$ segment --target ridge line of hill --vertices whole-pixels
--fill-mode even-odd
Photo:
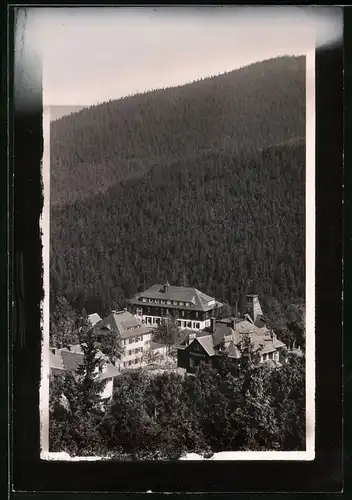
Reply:
[[[269,58],[240,66],[237,68],[229,70],[219,73],[198,78],[184,83],[149,89],[131,94],[129,94],[116,98],[112,98],[108,100],[88,105],[82,105],[82,109],[77,110],[71,113],[52,120],[52,122],[56,122],[70,116],[74,115],[114,102],[122,101],[131,98],[161,92],[167,90],[183,88],[200,82],[204,82],[219,77],[231,74],[243,70],[248,69],[260,63],[263,64],[276,60],[294,60],[304,58],[304,55],[296,56],[284,55],[273,58]]]

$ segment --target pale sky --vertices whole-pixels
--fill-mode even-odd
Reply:
[[[329,43],[342,35],[342,19],[339,8],[265,7],[187,7],[59,8],[36,8],[30,9],[26,32],[26,43],[39,47],[43,58],[43,93],[44,105],[67,106],[85,106],[152,89],[183,84],[200,78],[225,72],[258,61],[282,55],[298,55],[305,54],[314,48],[316,39],[318,44]]]

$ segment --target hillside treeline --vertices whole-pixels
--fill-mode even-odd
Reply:
[[[217,151],[236,156],[288,140],[305,135],[305,56],[273,59],[255,64],[218,76],[204,79],[184,86],[153,91],[112,101],[86,109],[55,121],[51,125],[51,205],[64,204],[98,193],[104,192],[119,181],[139,177],[155,165],[167,165],[172,161],[189,161],[192,157]]]
[[[253,154],[226,154],[222,152],[205,152],[200,155],[155,166],[140,179],[121,182],[102,194],[58,208],[53,208],[51,218],[51,290],[54,296],[63,295],[71,299],[80,296],[83,301],[89,296],[98,295],[102,300],[102,310],[122,298],[114,296],[115,290],[124,291],[127,297],[154,283],[167,281],[177,284],[181,278],[199,289],[233,305],[251,291],[259,293],[266,311],[270,314],[271,304],[275,300],[282,304],[303,303],[305,291],[305,140],[293,140],[284,144],[270,147]]]

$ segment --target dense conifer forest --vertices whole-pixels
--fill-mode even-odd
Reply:
[[[293,137],[305,136],[305,57],[285,57],[254,64],[241,69],[179,87],[157,90],[97,105],[54,121],[51,127],[51,205],[63,204],[99,192],[103,192],[118,181],[142,175],[154,165],[166,165],[173,160],[183,161],[191,156],[206,152],[222,151],[233,154],[249,151],[279,143]]]
[[[176,88],[155,91],[96,106],[53,122],[51,142],[51,296],[63,295],[94,312],[102,313],[117,302],[120,307],[124,296],[129,297],[140,289],[165,280],[176,283],[186,279],[192,285],[233,305],[249,292],[259,293],[268,314],[274,306],[304,303],[305,275],[305,241],[304,236],[305,200],[305,59],[288,57],[263,62],[232,72]],[[87,304],[87,298],[100,297],[100,302]]]

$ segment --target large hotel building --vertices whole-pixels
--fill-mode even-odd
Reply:
[[[186,287],[172,286],[167,283],[163,285],[155,285],[140,293],[128,301],[128,308],[140,321],[149,326],[156,326],[163,317],[172,316],[177,320],[178,325],[181,329],[186,328],[196,330],[201,330],[211,326],[211,319],[222,305],[213,298],[194,288]]]

